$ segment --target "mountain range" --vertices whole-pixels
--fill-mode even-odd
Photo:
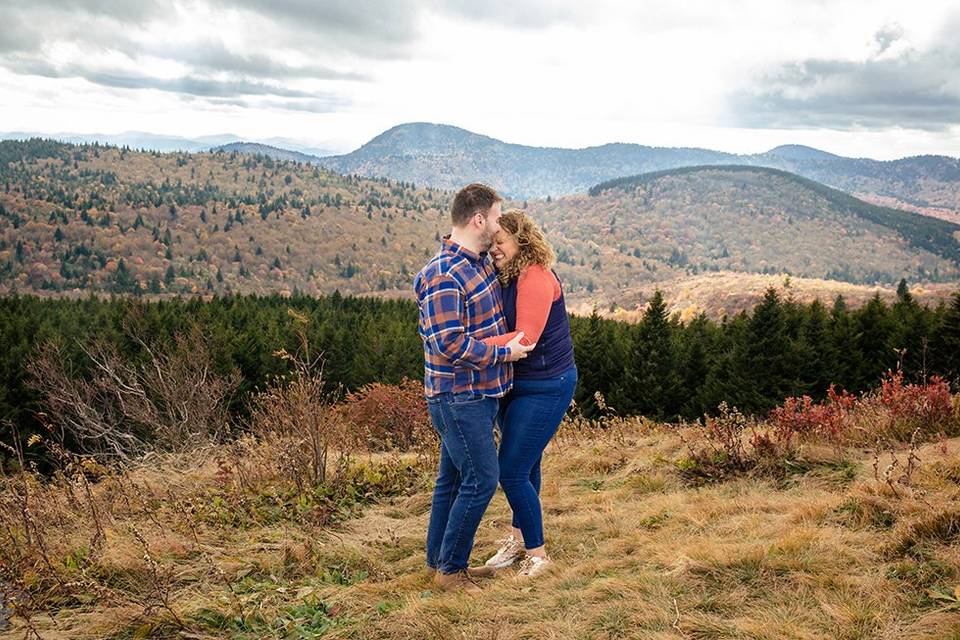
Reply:
[[[930,155],[909,157],[888,161],[845,157],[802,145],[782,145],[758,154],[736,154],[696,147],[654,147],[637,144],[613,143],[578,149],[527,146],[509,143],[449,125],[426,123],[407,123],[390,128],[349,154],[331,155],[330,151],[288,138],[244,140],[230,133],[190,138],[134,132],[113,135],[97,134],[39,134],[23,132],[0,133],[0,138],[21,139],[40,137],[81,144],[90,142],[165,152],[178,151],[198,152],[216,148],[316,164],[337,173],[389,179],[449,190],[474,181],[486,182],[513,198],[554,197],[583,192],[594,185],[615,178],[689,166],[712,165],[747,165],[781,169],[847,192],[868,201],[960,223],[960,158]]]
[[[195,152],[206,151],[225,145],[244,142],[242,137],[232,134],[221,134],[201,136],[194,138],[156,134],[147,132],[131,131],[115,134],[45,133],[13,131],[15,132],[0,132],[0,139],[17,140],[26,140],[36,138],[51,139],[74,144],[99,144],[136,149],[165,152]],[[333,154],[333,149],[307,144],[291,138],[274,137],[260,140],[253,140],[246,143],[288,152],[292,151],[307,154],[312,158]]]
[[[887,161],[844,157],[801,145],[782,145],[760,154],[735,154],[701,148],[673,148],[617,143],[579,149],[534,147],[508,143],[445,124],[411,123],[392,127],[349,154],[311,158],[311,162],[342,174],[380,177],[451,190],[473,181],[488,183],[514,198],[533,198],[581,193],[595,184],[616,178],[674,168],[705,165],[746,165],[782,169],[847,192],[893,206],[906,206],[920,213],[935,214],[942,209],[948,219],[960,219],[960,158],[926,155]],[[279,157],[276,149],[248,145],[243,150]]]
[[[410,296],[413,275],[435,251],[441,235],[449,230],[450,192],[407,182],[342,175],[302,161],[231,151],[162,154],[118,148],[31,140],[0,143],[0,293],[27,292],[74,296],[86,291],[145,294],[306,292]],[[891,290],[901,277],[930,289],[960,281],[960,225],[903,211],[872,205],[794,174],[766,168],[738,165],[673,169],[602,183],[582,193],[557,198],[506,202],[506,207],[524,207],[544,228],[559,254],[557,268],[573,309],[633,307],[654,287],[668,284],[682,294],[685,280],[710,275],[806,278],[826,282],[817,295],[832,299],[830,281],[870,291],[879,283]],[[721,306],[726,313],[750,305],[746,297]],[[690,305],[691,313],[718,307],[706,299]]]

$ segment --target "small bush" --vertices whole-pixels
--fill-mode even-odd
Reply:
[[[748,446],[755,438],[747,439],[746,434],[750,432],[756,433],[754,421],[745,416],[735,407],[729,407],[726,402],[721,402],[718,408],[720,414],[715,417],[706,417],[704,423],[695,423],[699,437],[693,442],[685,441],[689,452],[688,457],[682,459],[676,464],[682,475],[688,479],[698,481],[712,481],[721,480],[730,475],[745,472],[754,467],[756,460],[748,450]]]
[[[72,370],[63,347],[53,342],[45,344],[27,364],[30,377],[27,384],[42,397],[46,412],[39,414],[51,433],[56,433],[63,446],[80,453],[94,456],[101,461],[128,462],[154,451],[184,451],[206,443],[223,441],[231,432],[231,420],[226,409],[240,385],[240,374],[235,370],[223,375],[215,373],[209,340],[197,324],[186,332],[175,335],[172,344],[149,343],[131,330],[130,336],[141,348],[143,355],[140,361],[122,354],[116,346],[101,340],[81,345],[89,371],[84,376]]]
[[[801,441],[822,438],[838,446],[844,436],[852,428],[856,398],[845,391],[837,392],[832,384],[829,389],[827,402],[814,403],[809,396],[787,398],[781,406],[773,409],[769,415],[767,422],[772,431],[772,439],[784,449],[792,452]]]
[[[929,436],[940,433],[954,416],[952,398],[948,382],[937,376],[933,376],[928,382],[921,384],[904,384],[902,371],[886,374],[880,386],[868,400],[872,399],[889,412],[888,427],[884,435],[901,442],[910,439],[912,433],[918,428],[922,434]]]
[[[436,438],[424,400],[422,383],[405,379],[398,385],[375,383],[367,385],[355,392],[348,394],[345,402],[337,408],[347,427],[347,436],[362,448],[378,451],[394,449],[409,450],[421,447],[435,448]]]

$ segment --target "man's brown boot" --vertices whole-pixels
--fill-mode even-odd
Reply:
[[[485,566],[471,567],[467,569],[468,576],[471,578],[477,578],[481,579],[486,578],[491,578],[495,577],[497,571],[492,566]],[[436,575],[437,570],[429,566],[424,569],[424,576],[428,578],[432,578]]]
[[[495,577],[497,571],[494,567],[483,565],[475,567],[471,567],[467,569],[468,576],[471,578],[491,578]]]
[[[449,574],[445,574],[438,572],[434,576],[433,581],[434,585],[438,588],[445,591],[468,593],[477,593],[481,591],[480,587],[471,579],[466,570],[462,570],[457,572]]]

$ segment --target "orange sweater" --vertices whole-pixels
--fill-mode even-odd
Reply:
[[[561,291],[559,282],[552,271],[540,265],[530,265],[520,274],[517,283],[516,322],[515,331],[497,336],[487,338],[482,341],[489,345],[504,346],[517,335],[520,330],[524,332],[523,344],[530,345],[538,341],[544,329],[553,303],[560,297]]]

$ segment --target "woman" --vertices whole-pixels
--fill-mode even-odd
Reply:
[[[499,452],[500,482],[513,512],[512,533],[485,565],[496,568],[508,567],[525,553],[518,577],[533,577],[545,569],[551,562],[545,548],[539,494],[541,483],[540,465],[543,451],[556,432],[573,396],[577,380],[572,341],[561,284],[551,268],[556,255],[539,227],[521,210],[510,210],[501,216],[493,255],[502,287],[504,315],[511,333],[489,340],[504,343],[519,332],[524,332],[524,344],[537,344],[525,359],[514,362],[514,381],[512,391],[501,400],[498,419],[502,433]]]

